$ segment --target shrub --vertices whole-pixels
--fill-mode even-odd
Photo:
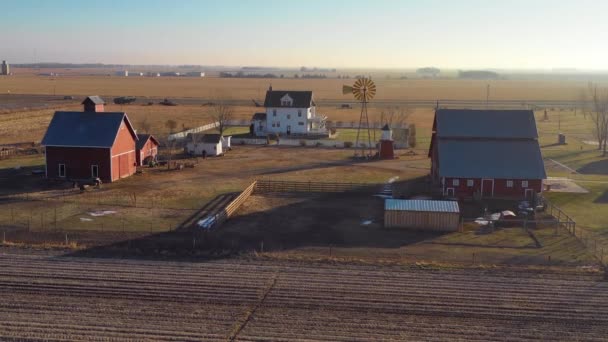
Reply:
[[[321,147],[322,145],[322,143],[320,142],[316,142],[315,146],[317,147]]]
[[[353,146],[353,142],[349,141],[345,141],[344,143],[344,147],[347,148],[351,148]]]
[[[306,146],[306,141],[302,139],[303,140],[299,140],[300,147],[301,146]]]

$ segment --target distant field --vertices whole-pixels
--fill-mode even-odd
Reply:
[[[162,77],[157,78],[141,77],[97,76],[71,76],[49,77],[26,75],[17,75],[0,78],[0,93],[27,94],[52,94],[82,96],[86,95],[172,97],[249,99],[263,99],[265,92],[270,84],[275,89],[314,90],[317,100],[332,99],[352,100],[350,96],[341,94],[342,85],[354,83],[353,79],[237,79],[210,77],[206,78],[194,78]],[[499,100],[577,100],[581,90],[586,89],[587,83],[583,81],[507,80],[411,79],[392,79],[379,78],[374,79],[378,89],[376,100],[454,99],[459,100],[486,100],[486,85],[490,85],[490,99]]]

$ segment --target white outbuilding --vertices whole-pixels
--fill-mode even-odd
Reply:
[[[222,142],[225,141],[220,134],[189,134],[189,141],[186,146],[186,151],[188,154],[195,155],[218,156],[224,154],[224,147],[226,143]],[[227,144],[230,145],[230,141],[228,138]]]

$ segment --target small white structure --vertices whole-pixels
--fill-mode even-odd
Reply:
[[[253,132],[255,136],[266,136],[266,124],[267,120],[266,117],[267,117],[266,113],[255,113],[253,117],[252,118]]]
[[[231,140],[232,136],[222,136],[221,138],[221,142],[223,151],[227,151],[231,150]]]
[[[193,155],[218,156],[224,154],[223,143],[224,140],[220,134],[189,134],[189,141],[186,146],[186,153]],[[228,139],[228,144],[230,143],[230,139]]]
[[[312,91],[295,91],[273,90],[271,86],[265,96],[264,107],[266,108],[265,117],[259,113],[254,114],[252,118],[252,124],[254,124],[254,134],[260,136],[270,134],[280,134],[284,135],[299,134],[326,134],[327,130],[325,124],[327,117],[316,113],[316,105],[314,101]],[[261,127],[264,127],[263,132]]]
[[[0,74],[3,75],[7,76],[10,75],[10,67],[8,63],[4,60],[3,59],[0,71]]]
[[[118,76],[122,76],[127,77],[129,76],[129,74],[128,70],[123,70],[125,71],[120,71],[116,72],[117,77]]]

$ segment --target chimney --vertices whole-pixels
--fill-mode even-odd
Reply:
[[[88,96],[82,103],[84,112],[104,112],[104,106],[105,102],[98,96]]]

